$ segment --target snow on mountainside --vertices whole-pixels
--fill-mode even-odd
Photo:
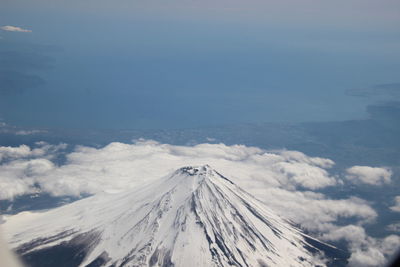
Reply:
[[[170,176],[165,177],[143,187],[125,193],[96,195],[53,210],[39,213],[24,212],[7,218],[2,226],[9,242],[32,266],[218,266],[308,266],[325,265],[310,252],[319,251],[308,243],[309,239],[289,223],[273,213],[262,203],[238,187],[229,180],[208,166],[181,168]]]

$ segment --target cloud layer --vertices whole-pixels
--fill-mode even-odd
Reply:
[[[330,175],[329,170],[334,164],[332,160],[315,157],[310,157],[298,151],[267,151],[259,148],[240,145],[227,146],[223,144],[201,144],[193,146],[177,146],[142,140],[133,144],[113,143],[101,148],[78,146],[72,152],[65,155],[65,164],[59,165],[53,160],[61,153],[65,153],[66,144],[56,146],[41,142],[32,148],[24,145],[17,147],[0,147],[0,199],[10,199],[16,196],[33,192],[38,188],[55,196],[69,195],[74,196],[106,192],[111,193],[118,192],[141,185],[169,174],[182,166],[208,164],[263,201],[272,209],[281,215],[326,240],[344,240],[349,242],[352,253],[351,263],[355,266],[368,263],[372,264],[385,262],[390,252],[387,248],[388,242],[396,248],[399,244],[397,235],[383,241],[367,236],[362,226],[374,221],[378,214],[367,201],[355,197],[340,199],[330,199],[317,190],[344,184],[346,180]],[[372,185],[390,181],[389,169],[356,166],[347,170],[348,176],[357,177],[346,179],[362,181]],[[343,227],[338,224],[339,220],[345,218],[357,222],[357,225]],[[362,257],[365,253],[368,257]]]
[[[259,182],[265,187],[281,188],[292,191],[298,189],[319,189],[334,185],[338,182],[336,178],[330,176],[326,169],[331,167],[334,163],[327,159],[306,157],[303,153],[292,151],[282,151],[268,152],[257,148],[237,145],[233,146],[228,146],[221,144],[202,144],[191,147],[160,144],[150,141],[146,141],[133,144],[113,143],[99,149],[88,147],[78,146],[73,153],[67,154],[67,164],[53,168],[37,176],[33,177],[42,189],[54,195],[70,195],[93,194],[104,191],[118,191],[134,187],[139,184],[156,179],[183,166],[188,165],[210,164],[218,170],[223,171],[226,175],[235,179],[240,183],[251,179],[253,184]],[[23,161],[12,161],[2,165],[2,168],[10,167],[14,164],[24,164],[41,157],[48,153],[40,147],[33,149],[23,145],[19,147],[4,147],[0,150],[2,158],[16,159],[21,158],[27,158]],[[19,180],[23,179],[18,175]]]

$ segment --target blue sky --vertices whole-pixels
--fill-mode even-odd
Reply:
[[[383,84],[392,84],[398,88],[400,68],[400,1],[285,1],[176,1],[93,1],[18,1],[3,1],[0,5],[0,26],[10,25],[28,29],[33,32],[13,32],[5,30],[0,31],[0,73],[0,117],[8,123],[25,126],[84,128],[178,128],[250,122],[286,122],[342,120],[367,117],[366,106],[379,100],[373,96],[355,97],[345,93],[351,90],[367,90]],[[381,101],[394,100],[388,96]]]

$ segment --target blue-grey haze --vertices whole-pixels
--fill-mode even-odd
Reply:
[[[380,84],[398,84],[400,68],[400,30],[396,26],[400,21],[400,4],[393,1],[385,1],[378,7],[371,1],[338,1],[339,7],[307,1],[300,5],[294,1],[288,1],[287,6],[274,2],[251,1],[245,5],[239,1],[205,2],[177,1],[92,1],[19,1],[3,1],[0,5],[0,26],[13,25],[28,29],[33,32],[0,31],[0,118],[13,125],[76,128],[133,128],[138,129],[179,128],[251,122],[280,122],[325,121],[366,118],[366,106],[377,101],[375,96],[361,97],[350,96],[347,91],[373,87]]]

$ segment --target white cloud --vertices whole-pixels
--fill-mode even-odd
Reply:
[[[257,189],[255,184],[254,188],[248,187],[249,191],[253,193],[256,197],[262,200],[271,208],[284,217],[302,225],[303,227],[312,232],[328,232],[334,229],[334,223],[341,218],[353,218],[357,219],[362,223],[372,222],[377,217],[377,213],[370,207],[366,201],[358,198],[354,198],[335,200],[330,199],[319,193],[310,192],[288,191],[284,189],[276,188],[261,188]]]
[[[32,153],[32,151],[29,146],[25,145],[21,145],[18,147],[3,147],[5,146],[0,147],[0,162],[4,159],[22,158],[30,156]]]
[[[288,160],[285,151],[282,156],[279,152],[269,153],[258,148],[237,145],[233,146],[228,146],[221,144],[202,144],[194,146],[175,146],[150,142],[139,142],[135,144],[112,143],[105,147],[98,149],[87,147],[79,147],[72,153],[67,156],[67,164],[57,169],[50,179],[43,177],[39,178],[45,189],[55,194],[63,194],[63,190],[74,194],[87,193],[95,193],[105,190],[121,190],[134,187],[139,183],[160,177],[181,167],[187,165],[211,164],[215,168],[233,179],[249,181],[248,179],[262,182],[266,186],[280,187],[290,190],[298,188],[315,189],[333,185],[336,183],[335,178],[329,176],[328,172],[307,160],[301,158]]]
[[[50,160],[43,158],[38,159],[22,160],[15,160],[5,164],[0,165],[0,184],[1,188],[0,193],[0,199],[11,199],[15,196],[33,192],[35,191],[35,187],[36,177],[43,175],[49,171],[54,168],[54,164]]]
[[[63,150],[68,146],[65,144],[51,145],[45,142],[37,142],[35,148],[33,149],[26,145],[21,145],[17,147],[4,146],[0,146],[0,163],[5,160],[19,159],[23,158],[42,157],[46,156],[48,158],[52,158],[57,151]]]
[[[302,162],[318,166],[324,168],[328,168],[332,167],[335,163],[332,160],[318,157],[310,157],[301,152],[297,151],[280,151],[280,154],[290,161],[295,161]]]
[[[0,147],[0,199],[12,199],[16,196],[34,192],[36,189],[35,185],[39,176],[43,175],[53,169],[55,165],[51,160],[55,157],[58,152],[64,150],[67,146],[66,144],[52,145],[45,142],[38,142],[33,149],[25,145],[22,145],[18,147]]]
[[[310,189],[317,189],[329,186],[335,185],[336,181],[334,178],[330,177],[327,171],[319,167],[310,165],[310,164],[302,162],[291,162],[283,161],[277,163],[272,166],[276,171],[282,173],[289,181],[289,183],[295,187],[299,186]]]
[[[387,226],[386,229],[389,231],[395,232],[399,232],[400,234],[400,222],[398,223],[394,223]]]
[[[16,32],[33,32],[30,30],[21,28],[21,27],[6,25],[8,26],[2,26],[1,29],[5,31]]]
[[[393,211],[396,212],[400,212],[400,196],[396,196],[394,199],[395,205],[389,208]]]
[[[347,180],[348,180],[354,183],[363,183],[373,185],[378,185],[387,184],[391,182],[391,178],[392,174],[391,170],[387,168],[374,167],[364,166],[354,166],[346,170],[347,174],[346,176]]]
[[[391,235],[384,238],[383,239],[373,238],[367,235],[365,231],[362,227],[355,225],[348,225],[343,227],[339,227],[326,234],[322,235],[321,238],[325,240],[332,241],[346,240],[349,244],[349,248],[352,254],[349,260],[349,265],[355,267],[384,266],[387,261],[400,247],[400,236],[396,235]]]

